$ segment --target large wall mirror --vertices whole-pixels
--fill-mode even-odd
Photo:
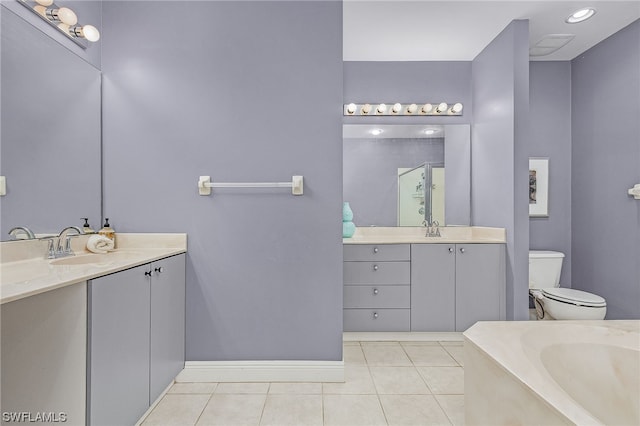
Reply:
[[[9,230],[17,226],[26,226],[36,234],[53,234],[70,225],[82,226],[81,217],[88,217],[93,228],[99,229],[101,213],[101,72],[81,58],[6,8],[1,6],[1,93],[0,174],[6,178],[6,195],[0,197],[0,240],[10,240]]]
[[[349,202],[354,214],[354,221],[357,226],[421,226],[424,221],[437,221],[441,226],[470,225],[470,125],[410,125],[344,124],[343,129],[343,200]]]

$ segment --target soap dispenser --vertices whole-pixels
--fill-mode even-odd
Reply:
[[[103,227],[98,233],[110,239],[115,242],[115,230],[110,226],[108,218],[105,218],[105,223]]]
[[[82,228],[84,234],[92,234],[96,232],[90,227],[90,226],[88,222],[88,218],[80,218],[83,219],[85,222]]]

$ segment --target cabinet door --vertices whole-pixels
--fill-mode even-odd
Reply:
[[[154,402],[161,393],[184,367],[185,355],[185,255],[183,254],[151,263],[153,274],[151,281],[151,325],[150,376],[150,403]]]
[[[458,244],[456,250],[456,331],[464,331],[477,321],[486,320],[504,320],[506,316],[505,311],[505,257],[504,244],[472,244],[462,245]]]
[[[88,294],[89,301],[88,308],[89,340],[88,363],[89,367],[88,388],[88,417],[90,425],[133,425],[145,412],[149,406],[149,350],[150,308],[149,292],[150,280],[145,274],[149,269],[149,265],[145,265],[89,281]]]
[[[455,246],[450,244],[412,244],[411,249],[411,331],[453,331],[455,327],[455,294],[456,290],[455,281]]]

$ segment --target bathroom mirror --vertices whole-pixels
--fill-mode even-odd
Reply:
[[[354,214],[354,223],[358,226],[420,226],[423,220],[437,220],[441,226],[470,225],[470,125],[412,125],[344,124],[343,129],[343,200],[349,202]]]
[[[0,175],[6,178],[6,195],[0,197],[0,240],[10,240],[9,229],[18,226],[26,226],[36,234],[56,234],[63,228],[71,225],[82,226],[82,217],[88,217],[93,228],[100,228],[101,213],[101,72],[72,52],[6,8],[1,6],[1,82]]]

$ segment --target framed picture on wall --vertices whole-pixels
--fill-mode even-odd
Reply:
[[[529,160],[529,217],[548,217],[548,206],[549,170],[548,166],[549,162],[548,158],[531,157]]]

